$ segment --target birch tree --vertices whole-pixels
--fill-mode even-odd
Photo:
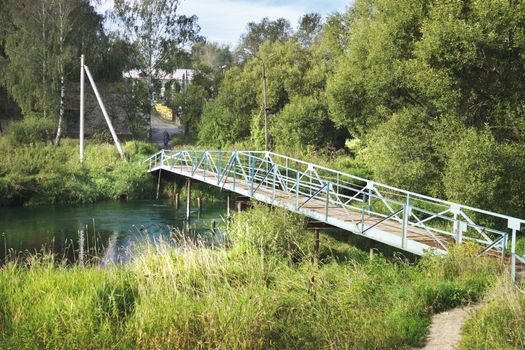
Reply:
[[[149,134],[151,134],[151,108],[153,104],[153,80],[160,77],[160,69],[179,48],[188,42],[196,40],[200,29],[197,24],[197,17],[180,15],[177,13],[180,0],[115,0],[114,8],[117,21],[121,24],[121,29],[119,34],[135,46],[138,54],[136,55],[134,65],[144,73],[147,81],[149,106],[147,116],[147,122],[149,126]]]

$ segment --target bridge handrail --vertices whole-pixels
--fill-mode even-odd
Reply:
[[[296,198],[296,210],[300,209],[297,197],[304,196],[308,201],[315,199],[324,202],[327,221],[329,207],[334,205],[348,213],[361,211],[363,219],[359,221],[362,234],[385,221],[396,221],[403,226],[402,243],[403,248],[408,237],[406,227],[410,226],[422,229],[417,233],[429,236],[446,251],[450,240],[445,241],[443,237],[452,237],[458,244],[465,240],[472,240],[488,248],[483,251],[496,250],[505,255],[509,246],[511,250],[513,276],[515,273],[516,261],[524,262],[525,258],[516,254],[516,233],[521,230],[525,220],[515,217],[465,205],[409,191],[336,170],[272,152],[256,151],[213,150],[161,150],[143,161],[149,163],[149,171],[167,167],[171,169],[175,166],[190,168],[192,177],[196,170],[203,172],[205,179],[208,172],[217,177],[217,185],[221,187],[221,180],[233,177],[233,188],[235,192],[235,180],[242,181],[250,185],[252,197],[262,184],[268,189],[273,189],[274,199],[276,187]],[[480,219],[484,215],[493,218],[488,221],[493,227],[477,224],[468,216],[477,213],[473,218]],[[364,213],[371,217],[382,218],[379,222],[365,228]],[[507,220],[506,231],[499,229],[504,227],[504,223],[494,219]],[[223,154],[227,156],[226,168],[222,166]],[[506,241],[512,236],[510,244]],[[355,224],[354,219],[349,219]]]
[[[254,157],[259,160],[265,161],[268,155],[307,166],[308,168],[319,169],[337,175],[349,178],[363,182],[369,186],[385,188],[397,192],[396,195],[404,195],[424,200],[430,203],[435,204],[439,203],[447,207],[454,207],[506,220],[515,220],[521,224],[525,224],[525,220],[512,216],[503,214],[458,203],[429,196],[415,192],[409,191],[375,181],[322,166],[272,152],[258,151],[218,150],[161,150],[143,161],[146,162],[155,159],[160,155],[168,153],[191,152],[206,153],[214,153],[233,154],[235,153],[249,156],[258,155],[262,155],[265,157]],[[340,183],[337,187],[343,187]]]

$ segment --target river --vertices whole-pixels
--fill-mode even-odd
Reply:
[[[78,206],[68,205],[60,205],[29,207],[0,207],[0,256],[3,262],[7,252],[11,250],[18,254],[26,252],[41,252],[43,248],[63,256],[70,261],[78,259],[80,236],[79,232],[83,230],[83,247],[88,247],[101,258],[103,262],[119,262],[127,260],[137,243],[146,242],[170,241],[175,232],[184,231],[193,237],[198,236],[214,241],[217,233],[223,225],[226,212],[224,207],[204,207],[200,213],[194,209],[192,213],[192,218],[189,223],[185,221],[185,209],[176,210],[173,204],[167,201],[142,200],[144,201],[106,202]],[[211,233],[214,220],[218,228]]]

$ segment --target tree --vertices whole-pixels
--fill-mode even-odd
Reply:
[[[317,149],[328,146],[343,147],[346,134],[334,128],[333,122],[329,118],[326,105],[313,96],[300,96],[292,99],[274,119],[272,124],[271,133],[275,144],[286,149],[306,149],[310,147]]]
[[[179,115],[181,123],[184,128],[184,137],[186,138],[197,133],[200,118],[205,100],[206,92],[202,86],[195,84],[190,84],[188,87],[177,93],[170,103],[170,106],[174,112]]]
[[[385,122],[367,134],[367,148],[361,155],[366,165],[372,172],[376,180],[393,186],[397,186],[408,190],[417,191],[436,196],[443,195],[441,180],[442,162],[435,149],[434,135],[436,127],[421,108],[407,108],[394,114]]]
[[[51,50],[50,43],[50,35],[53,28],[49,22],[50,1],[46,0],[32,1],[27,0],[23,1],[5,0],[2,12],[5,14],[2,25],[3,46],[5,57],[1,63],[1,82],[6,88],[9,94],[21,108],[23,114],[29,114],[38,110],[45,116],[54,103],[49,103],[49,99],[54,100],[53,94],[48,93],[54,90],[50,61]]]
[[[268,41],[271,42],[283,42],[290,38],[292,34],[292,29],[289,21],[283,18],[280,18],[274,21],[270,21],[269,17],[264,17],[259,23],[253,22],[248,23],[247,32],[241,36],[239,45],[235,55],[237,62],[244,62],[254,54],[258,52],[262,44]]]
[[[65,81],[65,66],[66,62],[71,56],[71,52],[66,45],[67,37],[74,27],[76,19],[73,15],[76,9],[80,7],[81,3],[80,1],[62,0],[52,0],[51,12],[52,24],[56,27],[56,31],[55,35],[52,39],[57,46],[56,56],[57,71],[60,81],[60,102],[58,124],[54,145],[58,145],[62,135],[62,129],[65,110],[65,92],[66,88]]]
[[[134,65],[145,73],[147,78],[149,108],[147,115],[147,120],[151,131],[151,115],[150,110],[153,104],[153,80],[159,77],[161,65],[168,61],[177,51],[182,44],[199,39],[197,35],[200,29],[197,24],[197,16],[188,17],[177,13],[180,0],[115,0],[114,8],[117,17],[122,25],[121,35],[134,45],[137,51]]]
[[[465,204],[520,217],[525,213],[525,200],[522,194],[525,189],[525,184],[522,173],[525,168],[525,144],[499,144],[490,130],[486,129],[479,131],[474,128],[469,128],[463,132],[457,142],[450,149],[449,160],[446,166],[443,180],[448,198]]]
[[[315,43],[319,38],[321,34],[322,30],[322,16],[317,13],[309,13],[302,16],[299,20],[298,28],[295,34],[295,38],[296,37],[303,47],[307,47]]]
[[[65,108],[66,86],[69,71],[74,67],[74,77],[78,77],[78,61],[73,59],[76,53],[85,52],[85,44],[90,43],[92,48],[96,46],[92,33],[94,28],[99,28],[98,36],[102,35],[101,28],[102,18],[96,14],[88,0],[40,0],[36,1],[22,0],[4,0],[7,15],[3,20],[3,45],[5,53],[5,59],[0,62],[2,82],[9,94],[21,108],[24,115],[36,113],[45,117],[58,114],[58,123],[55,144],[59,143],[61,135]]]

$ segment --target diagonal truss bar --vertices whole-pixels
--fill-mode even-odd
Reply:
[[[367,232],[367,231],[388,220],[394,216],[398,214],[403,211],[403,208],[400,209],[386,217],[366,229],[361,231],[363,234]]]
[[[304,202],[297,208],[299,209],[305,205],[308,202],[320,193],[323,189],[329,185],[328,183],[327,183],[318,190]]]

